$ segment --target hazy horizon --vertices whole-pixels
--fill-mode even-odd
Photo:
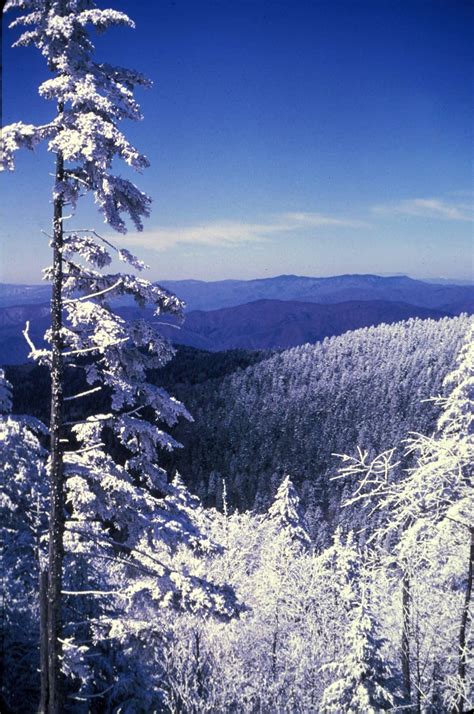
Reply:
[[[225,277],[213,280],[206,280],[195,278],[170,278],[164,276],[153,278],[153,282],[202,282],[206,283],[223,282],[250,282],[260,280],[268,280],[286,277],[290,277],[308,279],[326,279],[353,276],[372,276],[386,278],[406,277],[413,280],[430,283],[448,283],[454,285],[469,285],[474,284],[474,277],[469,279],[455,278],[448,278],[441,276],[431,278],[412,275],[408,273],[374,273],[366,272],[354,273],[346,272],[337,274],[325,275],[316,275],[288,273],[280,273],[273,275],[269,275],[257,276],[249,278],[229,278]],[[0,285],[9,285],[17,287],[45,287],[49,284],[44,281],[36,282],[13,282],[0,280]]]

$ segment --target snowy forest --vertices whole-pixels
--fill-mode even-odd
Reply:
[[[46,375],[47,404],[33,410],[35,384],[20,401],[22,370],[0,371],[0,442],[2,558],[2,713],[85,713],[331,713],[376,714],[380,712],[468,714],[472,709],[472,595],[474,559],[473,478],[474,450],[474,321],[468,316],[380,325],[278,353],[231,356],[236,368],[195,380],[169,376],[175,350],[159,333],[159,321],[168,314],[181,320],[184,306],[180,298],[143,277],[145,263],[96,229],[74,226],[77,202],[91,195],[108,228],[125,234],[130,224],[140,232],[152,200],[127,177],[149,163],[121,132],[120,121],[142,119],[133,90],[150,86],[142,73],[94,61],[93,36],[115,25],[134,26],[124,12],[98,9],[92,0],[8,0],[4,9],[15,14],[11,27],[27,26],[15,44],[39,49],[52,75],[38,90],[55,108],[51,121],[38,126],[19,121],[2,128],[0,158],[3,170],[14,171],[16,151],[45,145],[53,157],[51,265],[43,271],[52,288],[51,326],[46,335],[48,348],[36,348],[27,323],[24,332],[32,360]],[[153,310],[157,322],[117,314],[114,300],[125,296]]]

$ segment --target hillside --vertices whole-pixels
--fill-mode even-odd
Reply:
[[[51,290],[49,284],[41,284],[35,285],[0,283],[0,307],[6,307],[22,305],[43,303],[49,300]]]
[[[284,349],[307,343],[314,343],[328,336],[335,336],[361,327],[396,322],[413,317],[436,318],[474,312],[474,285],[438,284],[415,280],[406,276],[346,275],[323,278],[287,275],[253,280],[228,280],[209,282],[196,280],[160,281],[161,285],[186,300],[186,321],[178,327],[170,318],[160,323],[161,332],[173,342],[209,351],[233,349]],[[48,325],[49,285],[22,285],[0,284],[0,364],[20,364],[26,361],[29,349],[21,333],[26,321],[30,321],[30,334],[37,347],[43,346],[42,336]],[[150,311],[139,312],[127,295],[114,300],[114,307],[127,318],[136,317],[156,321]]]
[[[314,343],[326,337],[338,335],[350,330],[382,323],[393,323],[413,317],[440,319],[446,312],[406,304],[383,301],[354,301],[332,304],[323,304],[276,300],[259,300],[247,304],[210,311],[191,311],[180,330],[162,327],[162,331],[173,341],[212,351],[241,348],[246,349],[283,349],[307,343]]]
[[[175,357],[162,368],[150,371],[150,382],[163,387],[172,394],[209,381],[222,379],[227,376],[255,364],[269,357],[269,352],[237,350],[211,353],[184,346],[177,346]],[[19,414],[28,414],[48,423],[50,412],[50,378],[46,366],[39,366],[30,361],[26,364],[18,364],[5,366],[6,377],[13,387],[13,412]],[[76,402],[70,402],[68,406],[68,415],[77,418],[84,416],[92,407],[106,411],[110,410],[110,402],[107,395],[99,393]],[[72,392],[80,392],[89,388],[81,370],[69,370],[67,374],[68,380],[68,389]]]
[[[184,445],[184,449],[163,456],[163,464],[171,470],[177,467],[191,487],[207,503],[220,505],[222,478],[226,479],[230,504],[241,508],[266,507],[284,473],[290,473],[302,497],[312,523],[324,518],[334,523],[347,515],[338,513],[341,485],[328,481],[339,463],[331,454],[354,451],[358,445],[371,449],[374,453],[396,445],[412,431],[428,433],[436,422],[437,410],[432,402],[422,401],[443,392],[443,378],[451,369],[471,318],[463,317],[434,320],[413,319],[401,323],[361,329],[312,345],[308,344],[278,353],[237,350],[211,353],[181,346],[169,365],[150,374],[153,383],[161,385],[184,402],[195,419],[194,423],[180,423],[174,434]],[[48,419],[48,379],[46,370],[32,365],[7,368],[7,376],[14,386],[14,411]],[[76,370],[70,390],[80,392],[85,388]],[[75,408],[74,419],[81,416],[77,409],[90,407],[87,400],[71,403]],[[107,411],[108,401],[94,395],[95,407]]]
[[[332,304],[302,303],[294,301],[260,300],[251,303],[212,311],[192,311],[187,314],[184,323],[178,326],[170,317],[160,323],[160,332],[172,342],[210,351],[220,351],[232,349],[284,349],[309,342],[313,343],[329,336],[339,335],[347,331],[367,326],[396,322],[413,317],[439,319],[450,312],[385,301],[354,301]],[[0,307],[0,364],[20,364],[27,361],[29,349],[22,333],[26,321],[30,321],[30,335],[37,347],[44,345],[42,337],[49,324],[49,306],[45,304],[31,305]],[[116,310],[128,319],[145,319],[151,322],[157,322],[152,311],[130,306],[122,306]]]
[[[213,379],[194,385],[176,384],[175,394],[185,402],[195,419],[194,424],[182,424],[175,432],[186,448],[168,458],[168,466],[177,468],[207,503],[220,502],[221,478],[225,478],[231,503],[241,508],[266,505],[283,474],[290,473],[300,492],[313,524],[323,515],[329,522],[346,516],[338,514],[341,484],[328,481],[339,464],[333,453],[353,453],[358,444],[375,452],[398,445],[411,431],[428,433],[434,425],[438,410],[432,403],[423,401],[443,392],[443,379],[451,369],[471,319],[460,317],[436,321],[415,319],[393,325],[362,329],[312,345],[306,345],[288,350],[220,379]]]

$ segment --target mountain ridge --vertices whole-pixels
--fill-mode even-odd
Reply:
[[[211,310],[239,305],[261,299],[297,300],[301,302],[334,303],[356,300],[384,300],[409,303],[417,306],[444,310],[457,315],[457,305],[467,303],[474,312],[474,286],[449,284],[434,284],[414,279],[407,276],[381,276],[369,274],[350,274],[328,277],[316,277],[285,275],[244,281],[230,280],[209,282],[199,281],[160,281],[159,284],[181,297],[187,304],[188,310]]]
[[[164,337],[175,343],[212,352],[235,349],[266,350],[285,349],[307,343],[315,343],[325,338],[339,335],[352,330],[384,323],[391,324],[410,318],[437,319],[453,315],[448,311],[420,307],[400,302],[380,301],[350,301],[326,304],[307,302],[260,299],[237,306],[209,311],[198,310],[187,313],[183,325],[169,315],[164,322],[160,321],[159,330]],[[26,321],[30,321],[30,337],[38,348],[45,346],[43,335],[49,324],[49,304],[0,307],[0,364],[18,364],[27,361],[28,347],[21,332]],[[117,312],[125,318],[132,320],[141,318],[153,323],[157,321],[151,309],[143,309],[129,305],[117,307]]]
[[[459,311],[457,305],[469,305],[474,312],[474,285],[461,285],[454,283],[435,283],[419,280],[406,275],[384,276],[369,273],[363,274],[349,274],[326,277],[299,276],[290,274],[247,280],[229,279],[217,281],[187,280],[162,280],[155,283],[175,293],[187,303],[187,310],[211,310],[239,305],[261,299],[272,299],[293,300],[305,302],[334,303],[350,300],[372,300],[379,299],[403,302],[423,307],[446,310],[454,314]],[[0,307],[46,302],[49,298],[50,285],[16,285],[0,283]],[[131,304],[125,299],[119,299],[116,304]]]
[[[170,339],[178,343],[213,351],[222,351],[230,349],[285,349],[307,343],[312,343],[356,329],[384,323],[395,323],[409,318],[436,319],[451,315],[447,312],[414,306],[405,303],[384,301],[348,301],[340,303],[325,304],[306,302],[261,299],[237,306],[210,311],[196,310],[188,314],[178,334],[174,328],[161,327],[162,332]]]

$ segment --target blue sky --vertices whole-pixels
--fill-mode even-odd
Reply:
[[[474,7],[471,2],[427,0],[213,0],[119,0],[109,4],[130,14],[137,24],[136,30],[115,29],[96,40],[98,58],[139,69],[155,80],[154,88],[139,94],[145,118],[140,124],[123,125],[126,134],[146,153],[152,165],[136,182],[154,197],[153,213],[142,234],[132,233],[118,241],[135,249],[150,265],[152,279],[200,278],[207,279],[263,277],[284,273],[327,275],[356,272],[405,273],[415,276],[469,279],[473,274],[473,51]],[[53,157],[42,151],[21,156],[15,174],[0,175],[2,242],[0,257],[0,281],[39,282],[42,268],[49,260],[47,241],[40,229],[49,230],[51,209],[49,195]],[[37,97],[37,85],[47,76],[43,61],[35,49],[9,49],[18,32],[8,30],[4,21],[3,124],[19,120],[38,124],[50,118],[53,106]],[[101,217],[88,203],[77,217],[77,227],[95,227],[108,234]]]

